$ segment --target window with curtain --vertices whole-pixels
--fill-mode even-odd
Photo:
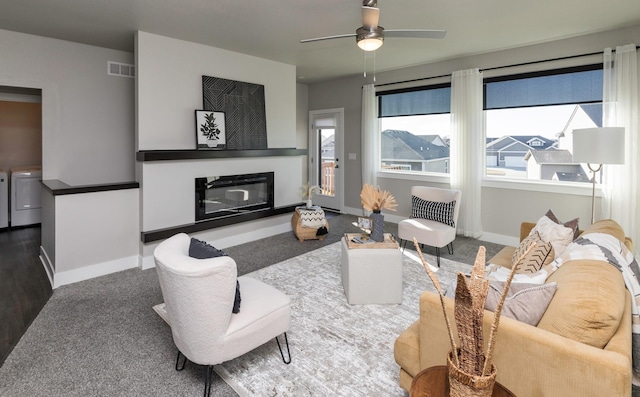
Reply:
[[[408,89],[378,92],[378,111],[381,135],[380,140],[380,169],[413,172],[449,173],[450,104],[451,92],[450,84],[439,84],[430,86]]]
[[[569,182],[590,182],[591,174],[584,164],[576,164],[572,159],[572,129],[602,126],[602,96],[603,78],[602,65],[599,64],[484,79],[484,103],[486,127],[486,175],[492,177]]]

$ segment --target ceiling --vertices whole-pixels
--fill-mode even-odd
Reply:
[[[363,53],[356,45],[355,37],[301,44],[300,39],[339,34],[353,33],[361,24],[361,0],[275,0],[263,1],[209,0],[0,0],[0,29],[10,30],[132,52],[134,47],[134,32],[138,30],[230,50],[290,64],[296,65],[298,81],[310,83],[361,73],[365,64]],[[388,38],[375,55],[375,70],[381,71],[490,51],[515,47],[622,27],[640,24],[640,1],[634,0],[379,0],[380,25],[388,29],[445,29],[448,33],[444,40]],[[372,53],[367,53],[366,67],[372,71],[374,62]]]

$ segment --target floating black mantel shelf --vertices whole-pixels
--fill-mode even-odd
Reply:
[[[292,156],[308,155],[308,149],[284,148],[276,148],[274,149],[235,150],[160,150],[138,151],[135,158],[139,161],[156,161],[179,160],[204,159],[229,158],[256,157]]]
[[[228,217],[201,221],[194,223],[161,229],[141,232],[141,242],[146,243],[166,239],[177,233],[185,233],[189,234],[206,230],[240,223],[268,217],[292,213],[296,207],[304,203],[298,203],[298,204],[258,211],[243,213]]]

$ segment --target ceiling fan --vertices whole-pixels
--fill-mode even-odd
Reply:
[[[363,25],[356,30],[356,33],[335,35],[308,39],[300,40],[301,43],[313,42],[318,41],[349,37],[355,37],[358,45],[363,51],[374,51],[381,47],[385,37],[442,39],[446,34],[445,30],[402,29],[398,30],[385,30],[382,26],[378,26],[380,11],[377,5],[377,0],[363,0],[362,9],[362,21]]]

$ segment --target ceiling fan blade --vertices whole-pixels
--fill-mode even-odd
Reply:
[[[362,6],[362,18],[364,27],[372,27],[374,28],[378,26],[379,20],[379,16],[380,12],[379,8],[373,7]]]
[[[412,29],[390,30],[384,30],[385,37],[408,38],[418,38],[439,39],[443,39],[446,35],[446,30],[434,30]]]
[[[321,37],[300,40],[300,43],[303,43],[312,42],[325,40],[343,38],[350,37],[354,37],[356,36],[355,32],[350,34],[346,34],[336,35]]]

